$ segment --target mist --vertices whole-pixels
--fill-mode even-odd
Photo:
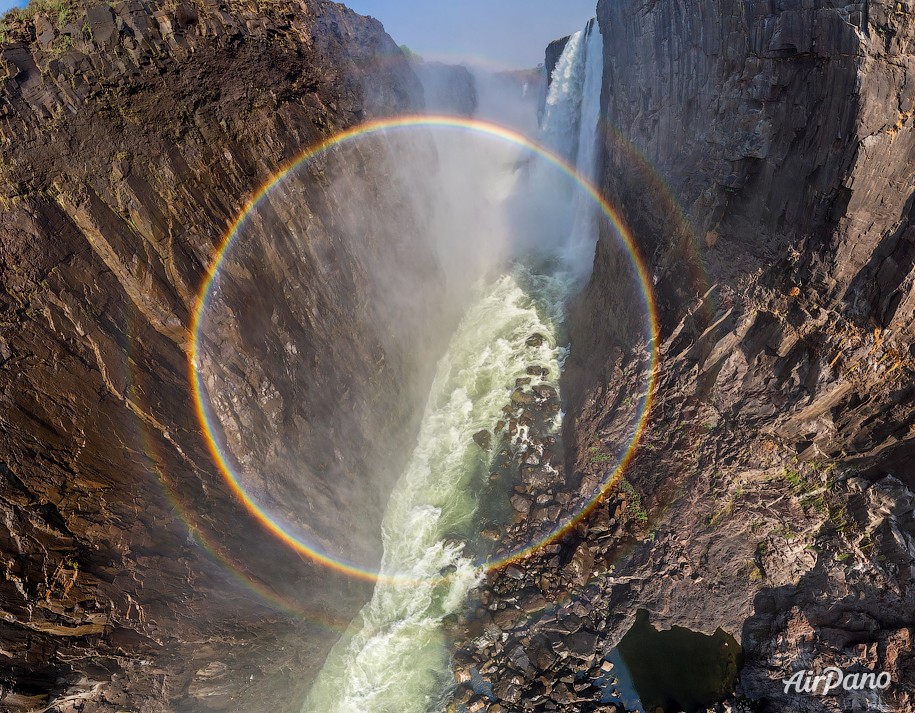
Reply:
[[[484,509],[489,530],[509,527],[515,515],[510,508],[482,503],[508,503],[512,482],[491,480],[494,453],[480,434],[496,434],[499,419],[518,408],[512,392],[524,383],[556,395],[567,350],[563,327],[566,305],[587,279],[597,236],[598,209],[579,181],[538,146],[593,173],[599,67],[586,72],[585,38],[576,36],[549,93],[540,72],[502,72],[413,61],[427,115],[355,134],[295,167],[249,212],[228,252],[205,315],[202,369],[221,447],[234,464],[240,486],[268,522],[306,555],[368,579],[379,574],[374,597],[335,649],[305,711],[422,710],[420,690],[441,690],[447,667],[441,622],[458,610],[494,548],[481,535]],[[418,670],[396,697],[354,672],[384,678],[390,666]],[[512,424],[504,448],[544,450],[540,438]],[[562,419],[558,405],[541,415],[543,438],[558,439]],[[218,345],[241,343],[247,348],[231,353]]]

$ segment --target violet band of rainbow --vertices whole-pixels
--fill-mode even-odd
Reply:
[[[249,495],[218,442],[199,369],[201,334],[205,309],[220,268],[240,229],[256,206],[296,168],[336,146],[360,138],[392,131],[423,128],[440,128],[462,130],[505,141],[525,149],[545,160],[574,181],[595,203],[612,226],[625,247],[637,276],[648,322],[647,339],[650,352],[646,387],[631,441],[616,467],[578,514],[535,543],[500,559],[481,565],[486,570],[497,569],[529,556],[537,550],[561,538],[589,515],[616,483],[631,462],[647,426],[657,386],[659,359],[659,330],[658,315],[650,275],[630,232],[619,214],[602,196],[592,183],[583,177],[564,159],[520,133],[506,127],[483,121],[450,116],[406,115],[368,122],[336,134],[306,149],[285,164],[253,194],[225,233],[199,289],[192,317],[188,366],[195,411],[210,453],[228,487],[262,526],[288,546],[320,564],[353,577],[374,582],[409,583],[409,578],[387,576],[340,561],[298,538],[279,523]]]

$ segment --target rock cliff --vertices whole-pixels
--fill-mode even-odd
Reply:
[[[911,708],[915,674],[899,655],[912,640],[915,581],[911,489],[915,487],[913,420],[913,192],[915,18],[905,3],[603,1],[597,7],[605,45],[603,190],[624,215],[653,274],[662,328],[660,382],[651,426],[628,477],[651,517],[629,531],[648,540],[620,561],[608,586],[610,611],[628,624],[635,608],[645,607],[662,626],[683,625],[711,634],[719,625],[742,641],[747,657],[741,692],[764,710],[858,710],[862,697],[784,695],[780,679],[801,668],[820,670],[829,665],[891,672],[895,684],[883,698],[893,711]],[[598,247],[594,275],[579,305],[569,380],[576,390],[577,467],[594,471],[593,447],[612,449],[615,392],[627,379],[628,328],[636,319],[614,288],[619,258],[606,237]]]
[[[615,666],[607,658],[641,613],[660,629],[682,627],[709,635],[731,634],[742,646],[743,669],[727,710],[785,712],[908,711],[915,705],[915,676],[910,655],[915,627],[915,579],[913,339],[913,193],[915,17],[909,4],[900,2],[600,0],[597,13],[604,39],[600,188],[625,219],[651,275],[660,324],[658,382],[648,430],[618,485],[573,533],[523,563],[490,576],[475,600],[457,656],[458,701],[494,710],[620,711],[608,696]],[[632,269],[607,225],[603,227],[591,280],[572,311],[572,352],[564,375],[568,492],[605,479],[627,440],[632,406],[645,388],[644,315],[633,309],[640,297],[622,292],[620,273]],[[828,667],[889,673],[893,684],[884,692],[786,693],[782,681],[801,669],[819,673]],[[474,670],[493,686],[495,705],[474,681]],[[678,671],[690,662],[670,661]]]
[[[915,707],[911,647],[915,632],[913,395],[915,244],[912,164],[915,135],[915,11],[903,2],[838,3],[827,0],[601,0],[597,8],[605,45],[601,188],[629,225],[653,278],[661,323],[659,380],[651,422],[624,480],[573,533],[486,581],[458,635],[459,700],[483,710],[614,710],[597,702],[610,669],[603,660],[644,610],[655,627],[731,634],[743,645],[745,661],[734,706],[763,711],[851,711],[862,698],[785,695],[780,680],[800,668],[886,669],[894,681],[881,700],[892,711]],[[419,110],[424,93],[410,65],[379,24],[326,1],[151,3],[129,0],[90,7],[43,3],[0,20],[0,323],[0,553],[0,708],[13,711],[296,711],[313,672],[369,592],[369,585],[318,567],[276,543],[237,503],[206,452],[190,399],[187,363],[195,296],[228,226],[259,186],[302,148],[366,119]],[[201,363],[228,450],[272,508],[311,503],[310,536],[327,546],[356,539],[360,561],[371,563],[386,487],[404,456],[437,342],[428,319],[444,312],[434,257],[421,240],[423,214],[407,211],[397,224],[359,223],[355,243],[341,200],[350,186],[326,162],[304,168],[288,186],[302,202],[278,243],[255,237],[234,255],[207,326]],[[593,277],[575,305],[565,385],[569,484],[599,481],[626,435],[621,417],[644,386],[633,296],[619,293],[626,262],[608,231],[598,245]],[[395,202],[398,172],[383,149],[366,146],[355,188]],[[380,300],[395,265],[419,290],[393,306]],[[537,527],[559,511],[514,500],[521,526]],[[465,73],[452,73],[468,111],[471,102]],[[473,690],[479,674],[500,702]],[[379,474],[369,489],[358,474]],[[563,49],[552,44],[547,66]]]
[[[312,673],[371,590],[370,584],[333,574],[273,540],[237,503],[206,451],[191,401],[187,366],[190,319],[196,294],[228,226],[260,184],[302,149],[363,120],[420,110],[423,92],[408,62],[378,22],[324,1],[153,3],[130,1],[96,5],[38,3],[0,20],[0,323],[0,553],[0,709],[105,711],[298,710]],[[287,224],[286,240],[265,247],[256,236],[234,256],[204,333],[202,365],[231,457],[245,453],[255,488],[270,480],[266,503],[297,515],[293,496],[315,509],[308,521],[326,545],[366,536],[364,558],[377,557],[380,519],[391,474],[399,470],[429,378],[425,357],[435,348],[426,317],[443,312],[434,255],[420,242],[422,215],[400,209],[401,222],[362,225],[355,241],[342,224],[350,215],[328,159],[293,178],[300,211]],[[362,189],[393,199],[394,170],[376,143],[359,147]],[[394,262],[422,297],[404,312],[379,304],[380,269]],[[288,369],[290,348],[301,357]]]
[[[427,111],[433,113],[466,116],[474,116],[478,102],[476,89],[473,76],[466,67],[419,60],[414,62],[413,66],[423,86]]]

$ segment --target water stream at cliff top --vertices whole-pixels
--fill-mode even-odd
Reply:
[[[591,260],[596,232],[595,208],[577,196],[563,196],[556,175],[536,165],[506,167],[510,173],[528,172],[519,183],[522,200],[555,200],[571,213],[549,255],[512,262],[499,274],[483,278],[437,369],[413,454],[389,501],[383,524],[381,576],[372,598],[331,653],[303,708],[304,713],[426,713],[443,710],[451,681],[450,658],[443,621],[462,608],[467,594],[480,580],[481,572],[466,544],[476,535],[479,487],[489,473],[494,451],[482,450],[472,438],[476,432],[494,429],[520,378],[529,376],[529,365],[545,366],[549,373],[532,381],[557,387],[565,352],[562,328],[566,300],[581,278],[580,264]],[[595,22],[571,38],[554,73],[541,128],[541,142],[577,165],[584,177],[593,178],[602,63],[601,39]],[[526,340],[536,333],[547,338],[533,347]],[[559,416],[552,427],[559,430]]]

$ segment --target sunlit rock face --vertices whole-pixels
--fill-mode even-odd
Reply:
[[[14,21],[0,50],[0,273],[2,277],[0,352],[0,546],[4,576],[0,580],[0,709],[32,711],[65,694],[86,711],[297,710],[312,674],[372,587],[313,564],[269,536],[230,493],[206,449],[190,396],[187,360],[194,298],[228,226],[260,184],[302,149],[363,120],[420,110],[423,92],[410,66],[380,25],[330,2],[156,6],[132,2],[75,9],[71,27],[42,16]],[[374,192],[377,205],[389,205],[400,168],[388,160],[398,147],[368,142],[355,147],[362,168],[353,187],[332,157],[302,169],[262,216],[253,224],[283,233],[283,241],[253,230],[227,257],[224,279],[206,314],[200,364],[226,454],[269,508],[324,544],[354,540],[362,549],[352,555],[369,568],[378,556],[377,536],[386,490],[405,458],[437,341],[428,319],[443,312],[440,270],[422,238],[423,211],[403,206],[396,219],[372,220],[359,211],[358,196]],[[411,300],[381,301],[394,281]],[[434,160],[421,140],[411,145],[427,163]],[[91,32],[71,32],[86,22]]]
[[[851,698],[784,697],[781,681],[799,659],[816,671],[831,665],[891,671],[895,684],[882,698],[892,710],[911,708],[911,678],[893,652],[912,632],[905,616],[915,597],[910,544],[894,530],[911,531],[911,516],[897,517],[911,497],[913,442],[912,196],[915,190],[910,167],[915,149],[911,76],[915,17],[899,3],[601,1],[597,9],[606,48],[603,101],[606,126],[601,186],[630,227],[652,274],[661,324],[660,384],[653,425],[628,475],[653,518],[629,530],[646,541],[617,565],[616,575],[652,584],[617,586],[604,602],[613,612],[607,643],[618,640],[639,606],[665,626],[679,624],[710,633],[720,626],[741,640],[748,654],[742,692],[776,710],[853,710]],[[573,397],[569,432],[578,445],[578,469],[600,470],[589,455],[594,446],[613,447],[616,406],[625,400],[636,325],[631,296],[620,294],[617,276],[624,262],[606,235],[598,247],[593,277],[578,306],[565,392]],[[864,628],[867,645],[848,648]]]

